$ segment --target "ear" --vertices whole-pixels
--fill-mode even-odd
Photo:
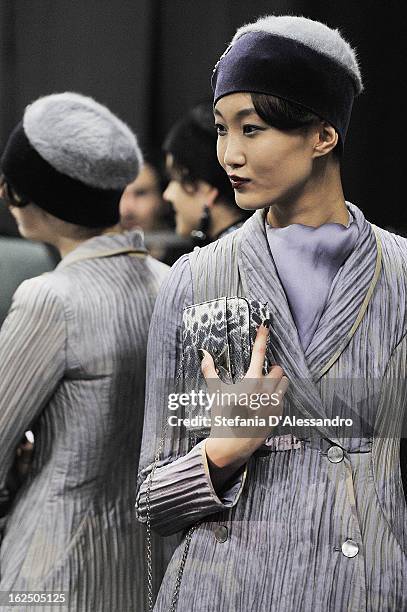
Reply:
[[[316,158],[321,157],[329,153],[334,149],[338,142],[338,134],[335,129],[332,125],[325,121],[321,121],[318,129],[316,135],[316,140],[314,146],[314,152],[313,157]]]
[[[205,201],[205,203],[209,208],[213,207],[215,202],[218,197],[219,193],[218,189],[214,187],[205,181],[199,181],[199,185],[198,189],[199,193]]]

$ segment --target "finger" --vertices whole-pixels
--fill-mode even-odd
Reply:
[[[258,328],[254,344],[249,368],[247,372],[246,376],[251,378],[256,377],[260,378],[262,375],[264,362],[266,351],[267,339],[269,330],[270,320],[266,319]]]
[[[272,379],[276,381],[277,381],[281,380],[284,375],[284,371],[283,370],[280,366],[276,365],[272,366],[269,372],[266,376],[266,378]]]
[[[277,387],[276,392],[283,398],[288,388],[289,384],[289,379],[285,376],[283,376],[280,381]]]
[[[33,451],[34,447],[34,445],[30,442],[28,441],[23,444],[20,447],[24,453],[30,453]]]
[[[212,378],[219,378],[217,374],[212,356],[206,350],[202,349],[198,349],[198,354],[201,361],[201,370],[205,378],[205,379]]]

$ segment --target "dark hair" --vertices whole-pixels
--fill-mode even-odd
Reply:
[[[322,120],[319,116],[300,105],[275,96],[265,94],[251,93],[252,102],[256,112],[263,121],[272,126],[283,131],[288,131],[301,129],[305,130]],[[334,155],[341,158],[341,147],[337,145],[333,150]]]
[[[213,107],[211,102],[199,104],[193,108],[171,128],[164,142],[163,148],[165,152],[171,154],[173,159],[173,171],[186,190],[194,191],[198,181],[203,180],[218,190],[219,194],[218,199],[226,204],[236,207],[233,189],[227,176],[217,160],[216,150],[217,134],[214,126]]]

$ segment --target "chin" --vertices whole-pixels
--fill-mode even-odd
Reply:
[[[267,200],[258,198],[252,198],[254,197],[249,198],[243,197],[239,194],[236,194],[235,199],[237,205],[241,210],[251,211],[265,208],[270,206],[270,201],[268,198]]]
[[[132,218],[124,218],[120,221],[120,225],[122,229],[126,231],[130,231],[139,227],[136,220]]]

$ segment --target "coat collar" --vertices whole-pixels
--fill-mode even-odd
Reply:
[[[147,251],[144,245],[143,235],[141,231],[137,230],[120,233],[107,233],[96,236],[82,243],[76,248],[64,257],[57,267],[59,269],[80,261],[91,259],[106,257],[110,257],[122,254],[146,254]]]
[[[239,269],[243,286],[247,295],[252,299],[268,304],[271,316],[270,341],[270,351],[273,361],[281,366],[291,381],[291,395],[300,411],[308,417],[323,416],[323,409],[319,392],[315,384],[328,370],[339,357],[351,339],[362,319],[370,300],[381,270],[381,249],[371,225],[366,221],[362,213],[355,205],[347,204],[358,226],[359,235],[354,249],[337,275],[318,327],[310,344],[304,354],[296,327],[268,245],[264,223],[265,210],[258,210],[240,230],[239,251]],[[333,440],[328,431],[321,428],[327,437]]]

